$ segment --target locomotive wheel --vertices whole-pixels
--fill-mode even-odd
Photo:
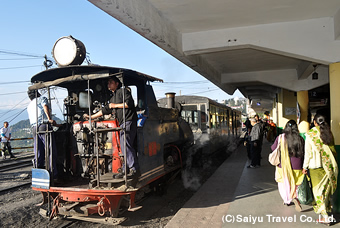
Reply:
[[[182,162],[181,153],[180,149],[175,145],[169,145],[164,148],[164,163],[165,167],[173,167],[178,165],[182,166]]]

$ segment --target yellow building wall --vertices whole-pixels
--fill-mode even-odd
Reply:
[[[334,137],[335,143],[339,150],[337,150],[338,154],[340,154],[340,104],[339,100],[340,96],[339,83],[340,85],[340,63],[335,63],[331,64],[329,69],[330,73],[330,78],[329,76],[330,84],[330,94],[331,114],[331,129]]]
[[[340,80],[340,63],[338,62],[339,63],[334,63],[329,65],[329,72],[330,94],[331,116],[331,130],[333,134],[335,143],[335,147],[337,152],[337,159],[338,167],[340,167],[339,160],[340,162],[340,105],[339,100],[340,96],[340,92],[339,88]],[[336,191],[333,196],[333,211],[336,213],[340,213],[340,190],[339,186],[340,174],[338,176],[338,186]]]

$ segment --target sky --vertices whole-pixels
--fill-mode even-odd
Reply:
[[[233,97],[243,97],[238,90],[233,95],[229,95],[200,75],[152,43],[87,1],[83,0],[60,0],[56,1],[36,0],[12,0],[10,1],[0,1],[0,19],[1,23],[0,42],[0,123],[7,121],[13,124],[27,117],[26,107],[29,102],[27,91],[31,77],[45,69],[43,65],[44,57],[53,60],[51,52],[54,44],[60,37],[71,35],[84,43],[87,52],[92,63],[100,65],[132,69],[164,80],[164,84],[157,82],[152,83],[157,99],[164,97],[166,92],[174,92],[178,95],[194,95],[205,96],[220,102]],[[65,91],[57,90],[50,93],[59,101],[52,106],[53,113],[62,119],[62,107]]]

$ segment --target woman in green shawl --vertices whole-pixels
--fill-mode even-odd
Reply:
[[[307,174],[307,170],[309,168],[312,185],[312,189],[314,197],[313,210],[314,208],[314,212],[323,216],[316,222],[328,224],[331,222],[327,214],[331,211],[331,207],[330,196],[335,192],[337,185],[338,167],[335,159],[336,155],[334,144],[334,138],[329,126],[325,121],[325,117],[319,114],[316,114],[313,121],[315,126],[306,133],[305,148],[305,158],[303,166],[303,173]]]

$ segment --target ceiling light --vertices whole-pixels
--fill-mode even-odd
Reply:
[[[317,74],[316,69],[317,65],[313,65],[314,69],[314,71],[312,75],[312,80],[318,80],[318,72]]]

